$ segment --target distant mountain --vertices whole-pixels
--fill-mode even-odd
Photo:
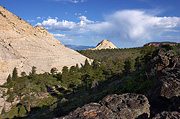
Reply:
[[[166,41],[168,42],[151,42],[146,44],[150,46],[152,45],[156,47],[161,47],[163,45],[167,45],[174,46],[178,44],[179,43],[174,42],[170,42]]]
[[[89,49],[91,50],[95,50],[108,49],[116,49],[117,48],[113,43],[106,39],[104,39],[104,40],[99,42],[95,48]]]
[[[49,72],[51,68],[56,67],[60,72],[64,65],[69,67],[73,65],[79,64],[83,64],[86,58],[86,57],[71,49],[65,46],[51,35],[48,31],[41,26],[38,26],[34,27],[27,22],[18,17],[7,10],[4,7],[0,6],[0,84],[2,84],[6,81],[5,79],[7,78],[8,74],[12,74],[13,69],[15,66],[18,70],[18,74],[21,74],[21,72],[26,72],[26,74],[30,74],[28,73],[31,72],[32,66],[38,67],[37,68],[37,73],[40,73]]]
[[[91,48],[95,48],[95,46],[89,46],[77,45],[65,45],[68,47],[74,50],[82,50]]]

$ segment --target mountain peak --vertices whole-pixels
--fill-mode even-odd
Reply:
[[[108,49],[116,49],[117,48],[113,43],[106,39],[105,39],[101,41],[100,41],[96,47],[91,50],[95,50]]]

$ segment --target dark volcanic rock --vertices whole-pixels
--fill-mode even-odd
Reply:
[[[149,90],[148,96],[147,96],[150,102],[152,112],[150,113],[154,114],[154,115],[163,111],[180,111],[180,57],[166,52],[164,49],[159,49],[154,52],[152,56],[153,56],[152,62],[148,63],[152,65],[148,67],[150,68],[148,69],[157,69],[158,72],[156,76],[157,78],[157,82],[153,89],[150,92]]]
[[[180,113],[178,112],[163,112],[161,113],[156,115],[153,119],[180,119]]]
[[[150,109],[149,111],[150,106],[148,100],[144,95],[138,94],[132,94],[128,93],[126,94],[120,95],[112,94],[114,95],[109,95],[101,100],[99,103],[92,103],[85,105],[81,108],[77,108],[76,110],[72,112],[68,115],[64,117],[59,118],[61,119],[85,119],[83,118],[90,119],[131,119],[137,119],[135,118],[143,119],[147,119],[150,115]]]

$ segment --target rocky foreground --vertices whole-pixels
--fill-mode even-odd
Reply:
[[[64,117],[60,117],[59,119],[146,119],[150,118],[157,119],[179,119],[180,117],[180,57],[175,55],[173,55],[167,52],[165,52],[165,49],[158,49],[160,50],[156,50],[153,54],[153,58],[150,62],[147,67],[147,70],[152,72],[153,71],[158,72],[156,75],[157,78],[151,80],[156,80],[156,85],[147,93],[143,95],[144,94],[125,93],[127,94],[118,95],[114,94],[106,96],[106,97],[99,101],[99,103],[93,103],[87,104],[80,108],[78,108]]]

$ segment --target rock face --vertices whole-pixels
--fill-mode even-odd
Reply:
[[[81,108],[77,108],[76,110],[72,112],[68,115],[64,117],[59,118],[61,119],[78,119],[82,118],[97,119],[134,119],[138,118],[143,119],[147,119],[150,115],[150,109],[149,111],[150,106],[148,101],[146,97],[144,95],[138,94],[132,94],[128,93],[126,94],[120,95],[112,94],[114,95],[109,95],[101,100],[99,103],[92,103],[85,105]]]
[[[97,46],[94,48],[90,50],[95,50],[108,49],[116,49],[117,48],[113,43],[108,40],[104,39],[103,41],[99,42]]]
[[[151,68],[156,67],[157,71],[158,71],[157,78],[157,82],[153,89],[150,92],[149,90],[148,98],[150,102],[152,113],[154,115],[163,111],[180,111],[180,57],[175,55],[173,55],[165,51],[165,49],[158,49],[160,50],[156,50],[153,54],[153,60],[149,63]]]
[[[156,115],[153,119],[180,119],[180,113],[178,112],[163,112],[161,113]]]
[[[81,55],[75,51],[65,46],[56,39],[49,33],[43,27],[39,26],[34,27],[25,21],[18,17],[13,14],[1,6],[0,7],[0,61],[0,84],[3,84],[9,73],[10,74],[11,74],[14,67],[17,67],[18,69],[19,74],[24,71],[25,71],[28,75],[31,70],[32,66],[38,67],[37,68],[37,73],[49,72],[52,67],[56,67],[60,72],[63,66],[72,66],[72,65],[84,63],[86,57]]]

